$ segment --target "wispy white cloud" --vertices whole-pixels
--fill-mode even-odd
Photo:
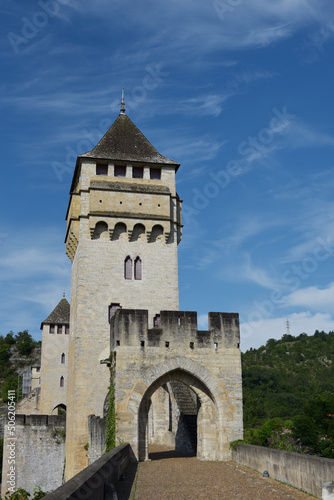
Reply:
[[[222,111],[223,107],[223,103],[228,99],[229,95],[221,95],[208,94],[188,99],[177,105],[182,108],[184,113],[191,115],[195,114],[200,116],[207,115],[216,117],[219,116]]]
[[[35,335],[39,331],[40,322],[53,310],[61,298],[63,290],[66,289],[66,296],[70,297],[70,262],[65,253],[63,243],[63,233],[53,227],[37,227],[27,228],[18,233],[13,232],[10,228],[6,228],[6,236],[1,243],[0,250],[1,255],[0,264],[0,298],[2,306],[0,315],[1,327],[1,334],[6,333],[11,329],[15,331],[30,328]]]
[[[245,262],[239,273],[239,279],[253,283],[270,290],[277,289],[279,285],[277,280],[274,280],[264,268],[254,265],[251,260],[250,255],[245,254]]]
[[[202,53],[207,52],[218,46],[223,49],[228,48],[232,49],[250,47],[263,47],[291,36],[304,26],[315,22],[322,26],[329,24],[327,20],[330,16],[331,5],[325,0],[278,0],[272,3],[265,0],[256,0],[252,2],[242,2],[234,8],[227,9],[226,15],[222,15],[225,2],[214,1],[205,3],[198,0],[192,0],[181,2],[171,2],[158,5],[151,0],[147,0],[136,7],[131,1],[126,1],[119,3],[96,0],[85,4],[72,0],[70,5],[75,8],[77,12],[84,13],[90,12],[92,19],[98,19],[103,23],[109,23],[111,18],[117,18],[121,26],[129,30],[129,18],[125,22],[124,14],[129,8],[133,11],[136,22],[136,30],[141,27],[138,32],[155,34],[154,43],[146,38],[142,39],[143,50],[150,44],[153,51],[158,42],[163,43],[167,50],[179,46],[181,50],[180,54],[196,50]],[[328,16],[318,14],[322,11],[327,12]],[[167,29],[171,24],[175,29]],[[159,36],[157,36],[157,27],[159,27]]]
[[[317,130],[313,127],[308,124],[304,123],[300,120],[293,120],[290,125],[286,137],[286,141],[288,146],[293,149],[318,147],[321,148],[325,146],[334,147],[334,136],[326,132],[321,132]]]
[[[285,296],[282,300],[282,306],[297,307],[307,308],[311,310],[315,310],[321,312],[328,312],[332,311],[333,307],[334,299],[334,284],[332,281],[327,287],[323,288],[316,286],[312,286],[294,291],[290,294]]]
[[[286,221],[295,228],[295,239],[287,249],[285,255],[281,257],[280,262],[285,263],[302,261],[305,257],[314,255],[315,251],[319,246],[319,241],[334,242],[334,220],[333,211],[334,207],[333,203],[328,203],[325,199],[323,202],[318,200],[316,205],[306,208],[302,204],[302,213],[300,212]]]

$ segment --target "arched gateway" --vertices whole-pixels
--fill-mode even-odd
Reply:
[[[176,394],[175,382],[189,388],[197,400],[197,457],[206,460],[222,460],[230,458],[229,442],[242,438],[242,397],[238,315],[233,313],[209,313],[209,331],[197,331],[197,316],[196,312],[160,311],[160,328],[148,328],[148,310],[117,310],[111,323],[111,344],[116,356],[116,364],[114,373],[115,405],[117,417],[117,436],[129,442],[138,460],[148,459],[148,443],[169,444],[176,442],[181,433],[184,447],[186,430],[182,421],[183,411],[182,404]]]

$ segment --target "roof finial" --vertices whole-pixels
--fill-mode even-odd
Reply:
[[[65,298],[65,290],[64,288],[63,294],[63,298]]]
[[[127,114],[125,113],[125,109],[126,105],[125,107],[124,96],[124,88],[122,88],[122,100],[120,104],[121,105],[120,114]]]

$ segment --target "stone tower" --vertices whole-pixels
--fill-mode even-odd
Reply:
[[[64,296],[56,307],[46,319],[41,323],[42,335],[41,372],[41,398],[40,413],[48,415],[55,413],[56,409],[66,407],[67,401],[68,359],[69,334],[70,330],[69,326],[70,322],[70,305]]]
[[[87,418],[90,414],[103,415],[103,407],[109,384],[109,369],[100,362],[110,356],[110,321],[117,309],[144,309],[148,311],[148,320],[151,327],[159,325],[160,310],[179,310],[177,246],[181,239],[181,201],[175,190],[175,175],[179,164],[159,154],[128,117],[122,106],[121,113],[94,149],[78,157],[73,178],[67,215],[66,252],[72,262],[71,307],[67,393],[66,478],[70,478],[87,465],[85,447],[88,435]]]

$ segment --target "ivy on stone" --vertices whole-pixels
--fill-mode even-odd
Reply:
[[[109,406],[108,415],[106,421],[106,452],[110,451],[116,447],[116,424],[115,403],[114,384],[114,380],[116,360],[116,352],[111,350],[109,361],[110,359],[110,385]]]

